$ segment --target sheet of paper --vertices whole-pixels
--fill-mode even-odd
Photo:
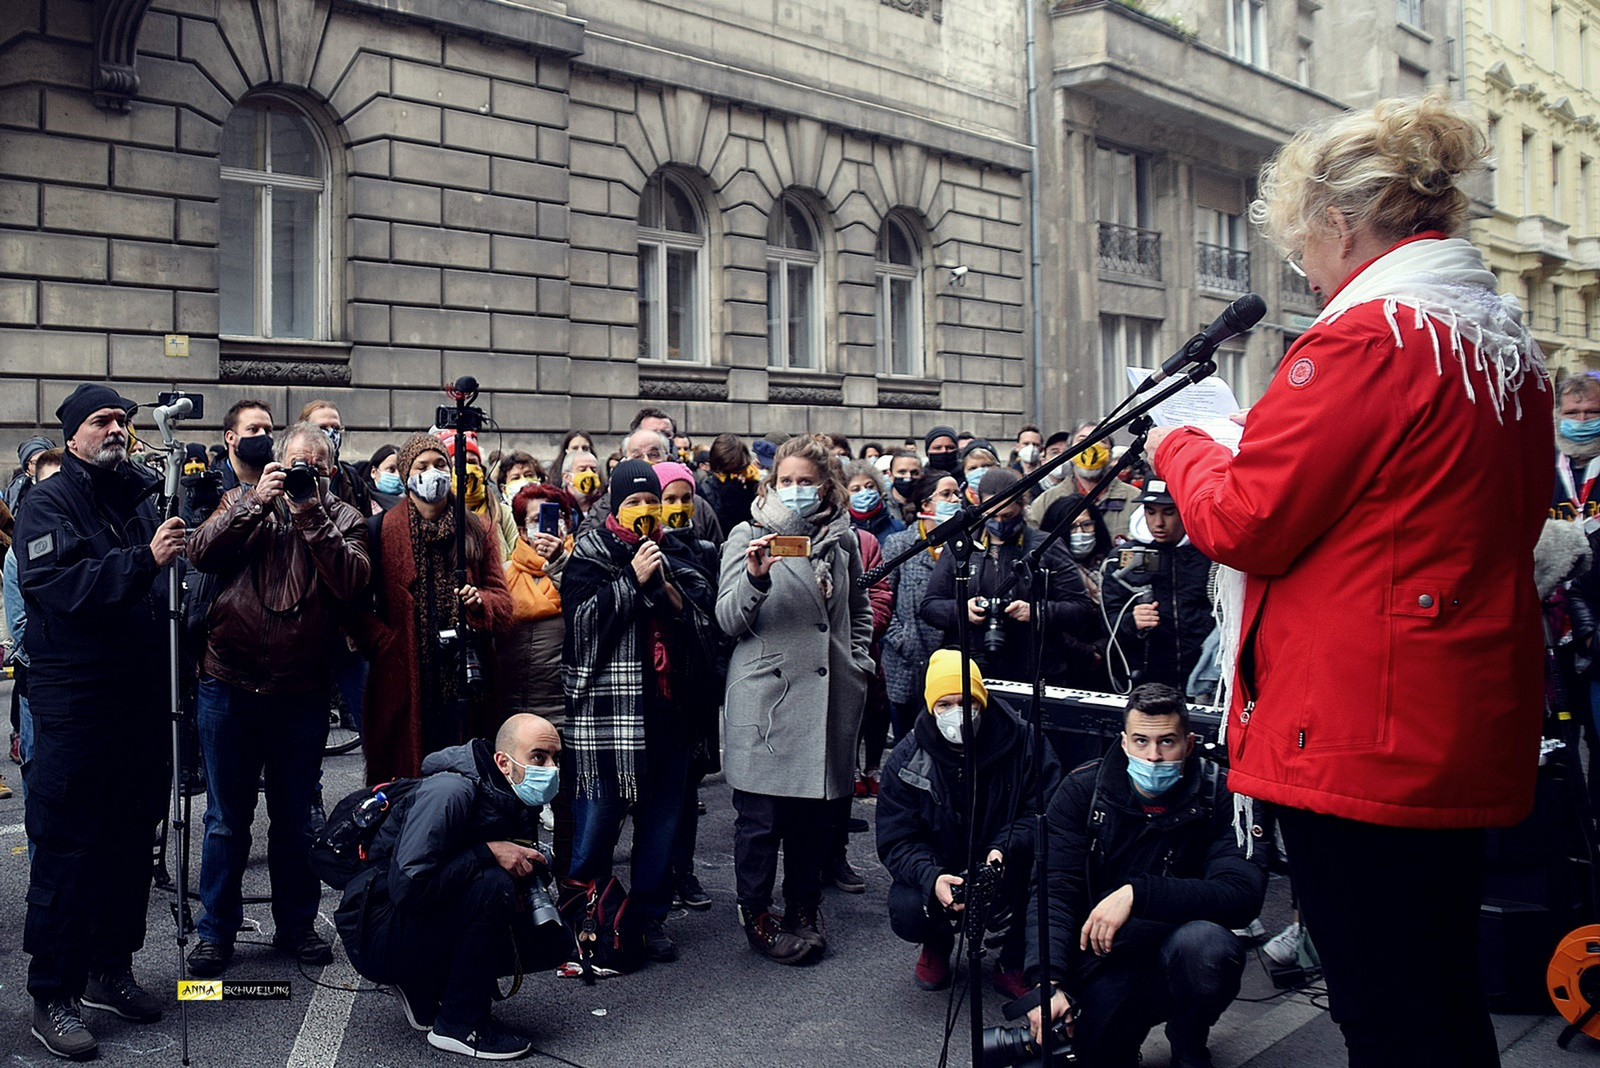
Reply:
[[[1214,375],[1184,389],[1152,410],[1153,421],[1160,426],[1193,426],[1205,431],[1232,451],[1237,452],[1243,428],[1227,417],[1241,408],[1230,386],[1219,376]],[[1155,372],[1152,368],[1128,367],[1127,372],[1130,385],[1137,387]]]

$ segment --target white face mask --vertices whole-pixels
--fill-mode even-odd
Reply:
[[[935,713],[935,722],[940,734],[945,740],[954,745],[962,745],[962,728],[963,714],[960,706]],[[973,732],[976,737],[981,721],[981,713],[975,711],[972,716]]]
[[[407,482],[407,488],[423,502],[432,504],[443,500],[449,493],[451,481],[450,472],[442,468],[432,467],[410,476]]]
[[[1075,557],[1084,557],[1094,549],[1096,542],[1096,534],[1092,531],[1073,531],[1068,535],[1069,551]]]
[[[1038,446],[1031,444],[1020,446],[1017,452],[1017,458],[1021,463],[1031,465],[1038,461],[1040,454],[1040,450]]]

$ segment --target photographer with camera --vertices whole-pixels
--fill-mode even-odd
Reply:
[[[496,718],[488,699],[493,690],[488,638],[505,632],[512,623],[512,603],[506,584],[498,529],[470,511],[465,512],[465,582],[458,586],[455,578],[457,529],[452,505],[450,467],[445,445],[438,438],[416,433],[400,448],[399,468],[408,489],[404,502],[383,514],[376,539],[368,538],[373,570],[374,611],[355,622],[356,637],[368,659],[384,666],[370,677],[365,696],[362,737],[369,785],[418,773],[424,755],[488,733]],[[463,679],[459,664],[463,656],[480,677],[476,684]]]
[[[26,987],[33,1000],[32,1032],[54,1055],[77,1059],[92,1058],[98,1044],[81,1017],[84,1003],[142,1023],[161,1019],[163,1000],[144,991],[132,975],[132,956],[143,944],[152,873],[151,844],[164,809],[169,717],[167,568],[184,550],[184,522],[178,517],[162,520],[150,491],[154,478],[148,469],[128,463],[129,424],[136,405],[104,384],[82,384],[56,410],[67,445],[60,474],[31,488],[17,517],[14,544],[27,623],[28,690],[34,745],[24,776],[28,787],[27,834],[36,847],[29,875],[23,948],[31,957]],[[108,759],[119,768],[142,769],[129,775],[108,768]]]
[[[1183,691],[1200,658],[1204,642],[1215,626],[1209,584],[1213,563],[1188,539],[1177,507],[1164,482],[1154,480],[1134,502],[1143,507],[1143,519],[1136,513],[1130,526],[1137,538],[1142,526],[1148,529],[1149,540],[1139,539],[1108,558],[1103,565],[1102,606],[1135,685],[1156,681]],[[1112,675],[1121,674],[1123,660],[1111,653]]]
[[[958,645],[958,610],[967,612],[972,653],[986,678],[1018,680],[1032,679],[1035,622],[1032,617],[1034,573],[1028,582],[1013,585],[1000,605],[1000,589],[1012,579],[1014,562],[1030,553],[1047,535],[1023,522],[1023,502],[1015,499],[990,517],[980,535],[980,551],[974,554],[967,604],[959,607],[956,601],[955,554],[943,552],[930,577],[921,610],[923,620],[945,632],[945,645]],[[1064,542],[1058,542],[1047,551],[1043,565],[1052,570],[1046,619],[1038,622],[1049,630],[1042,667],[1047,683],[1068,686],[1080,683],[1066,675],[1063,637],[1068,633],[1093,632],[1094,609]],[[1008,468],[988,467],[981,481],[980,501],[985,502],[1011,488],[1021,477]]]
[[[529,951],[531,929],[546,913],[552,887],[545,856],[537,847],[537,809],[557,795],[562,744],[556,729],[540,716],[520,714],[509,717],[495,733],[493,745],[480,738],[430,754],[422,763],[422,781],[394,802],[367,851],[371,866],[348,884],[336,918],[351,963],[367,978],[390,985],[411,1028],[426,1032],[431,1047],[480,1059],[512,1059],[528,1053],[529,1041],[504,1027],[490,1012],[497,977],[513,973],[513,936],[524,970],[554,966]]]
[[[210,611],[196,717],[206,774],[207,804],[199,889],[205,910],[197,925],[199,940],[187,959],[193,975],[204,978],[221,975],[233,956],[234,938],[243,920],[241,896],[260,781],[264,772],[275,945],[313,966],[332,962],[331,948],[314,930],[320,887],[306,860],[313,833],[308,799],[316,790],[328,725],[328,696],[343,643],[339,609],[365,591],[371,572],[363,517],[328,488],[337,455],[322,428],[301,421],[287,429],[254,487],[236,486],[191,540],[190,558],[196,569],[218,575],[218,590]]]
[[[1052,1018],[1072,1024],[1075,1050],[1098,1068],[1135,1068],[1144,1037],[1155,1024],[1165,1021],[1173,1068],[1209,1067],[1208,1032],[1238,993],[1245,961],[1244,947],[1232,931],[1259,915],[1267,883],[1266,869],[1241,846],[1234,830],[1234,806],[1224,770],[1196,753],[1182,694],[1168,686],[1151,684],[1134,688],[1125,711],[1121,745],[1101,760],[1073,770],[1057,790],[1046,811],[1049,837],[1050,976],[1038,975],[1037,913],[1028,910],[1027,980],[1053,982]],[[1041,1036],[1038,1007],[1028,1014],[1034,1040]]]
[[[976,882],[993,895],[989,902],[974,899],[974,881],[966,878],[969,818],[974,801],[963,780],[961,656],[955,649],[936,650],[928,661],[923,690],[927,715],[918,715],[911,731],[895,748],[884,769],[877,802],[877,845],[879,857],[894,879],[888,897],[891,927],[899,937],[922,946],[913,974],[919,987],[936,991],[950,985],[950,957],[963,910],[970,905],[996,919],[1009,917],[994,978],[996,988],[1013,1000],[1031,988],[1021,977],[1025,943],[1023,921],[1034,857],[1034,822],[1031,805],[1036,793],[1036,751],[1044,740],[1004,709],[987,707],[987,692],[975,662],[971,666],[970,683],[977,769],[976,824],[983,851],[973,862],[1000,871]],[[1045,746],[1045,797],[1053,796],[1062,776],[1054,752]]]

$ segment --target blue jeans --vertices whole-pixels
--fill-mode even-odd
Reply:
[[[33,747],[33,721],[28,697],[19,695],[19,752],[22,766],[26,766],[31,758]],[[35,845],[30,836],[27,847],[30,863],[35,854]],[[27,797],[26,776],[21,776],[21,787],[24,801]]]
[[[259,780],[264,769],[268,817],[268,865],[272,891],[272,912],[279,938],[293,938],[312,927],[320,897],[320,884],[307,863],[312,838],[309,801],[316,787],[327,733],[327,695],[261,695],[238,689],[207,675],[200,680],[197,718],[201,748],[207,774],[207,809],[201,859],[200,893],[205,912],[197,926],[201,940],[230,947],[243,921],[242,879],[249,857]]]
[[[613,859],[624,820],[632,809],[634,829],[629,899],[646,921],[662,921],[670,909],[672,890],[672,854],[688,772],[687,750],[664,754],[650,753],[647,790],[639,800],[573,798],[574,840],[569,878],[580,881],[605,880],[612,874]]]

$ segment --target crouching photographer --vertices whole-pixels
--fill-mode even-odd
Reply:
[[[367,850],[370,866],[349,882],[335,919],[351,963],[370,980],[391,984],[411,1027],[427,1033],[430,1046],[476,1058],[511,1059],[528,1053],[529,1041],[501,1025],[490,1010],[498,976],[555,965],[570,956],[571,940],[563,929],[549,942],[540,935],[560,920],[554,917],[545,855],[527,843],[536,842],[537,808],[550,802],[558,790],[561,741],[555,728],[542,717],[523,713],[506,719],[492,744],[480,738],[433,753],[423,760],[421,781],[394,783],[397,796]]]
[[[1027,980],[1053,982],[1052,1016],[1072,1023],[1075,1050],[1098,1068],[1134,1068],[1145,1035],[1164,1020],[1174,1068],[1211,1065],[1208,1032],[1239,992],[1246,951],[1231,930],[1248,924],[1261,910],[1267,879],[1265,868],[1238,842],[1225,772],[1196,754],[1183,697],[1169,686],[1150,684],[1134,688],[1125,712],[1121,748],[1070,773],[1048,807],[1050,976],[1039,975],[1037,915],[1028,910]],[[1041,1028],[1037,1006],[1028,1016],[1036,1042]]]
[[[988,917],[990,930],[1006,926],[995,977],[996,989],[1014,999],[1032,987],[1021,976],[1024,944],[1022,925],[1034,855],[1035,752],[1042,741],[1025,725],[1000,708],[987,708],[987,693],[975,663],[971,668],[970,685],[977,768],[978,877],[966,871],[970,799],[963,778],[961,657],[957,650],[935,650],[927,667],[924,690],[927,711],[895,748],[884,768],[877,805],[878,854],[893,878],[888,901],[892,929],[900,938],[923,946],[913,974],[923,990],[943,990],[950,982],[950,957],[964,908],[973,907]],[[1044,755],[1046,797],[1052,796],[1061,779],[1059,764],[1047,746]]]

